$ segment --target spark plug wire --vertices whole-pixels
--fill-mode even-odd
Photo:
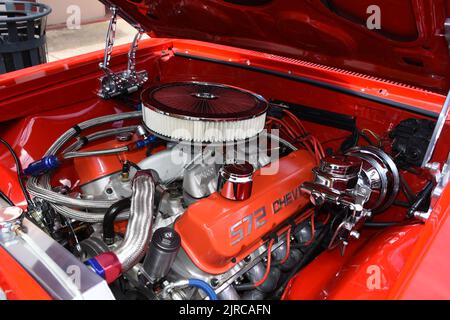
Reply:
[[[262,278],[256,282],[254,283],[250,283],[235,285],[235,289],[239,291],[244,291],[251,290],[255,289],[263,284],[267,279],[270,273],[271,267],[271,253],[274,242],[274,239],[271,239],[268,245],[267,254],[267,264],[265,272]]]
[[[22,169],[20,161],[17,155],[9,143],[4,140],[4,139],[0,138],[0,143],[2,143],[8,150],[12,156],[14,160],[16,168],[17,180],[18,178],[19,185],[26,201],[29,207],[33,207],[35,205],[34,204],[23,182],[22,175]]]
[[[281,133],[290,138],[295,143],[300,144],[315,158],[317,165],[324,156],[325,158],[325,153],[323,148],[321,144],[317,139],[317,138],[308,133],[298,117],[297,118],[294,114],[287,110],[283,110],[285,117],[280,119],[272,116],[267,116],[267,129],[272,130],[274,124],[277,124]]]
[[[290,243],[291,231],[292,227],[288,227],[290,228],[287,230],[286,241],[286,253],[284,257],[279,263],[281,265],[285,263],[288,259],[290,255]]]
[[[267,259],[266,270],[262,278],[252,285],[256,288],[263,284],[267,279],[268,276],[270,272],[271,266],[271,255],[272,247],[274,243],[274,239],[271,239],[268,246],[267,255]]]

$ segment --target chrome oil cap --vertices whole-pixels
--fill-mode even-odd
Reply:
[[[252,190],[254,166],[247,162],[240,164],[228,164],[223,166],[219,171],[218,192],[225,198],[231,200],[238,201],[242,201],[250,198]]]

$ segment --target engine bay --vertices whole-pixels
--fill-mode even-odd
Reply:
[[[337,252],[340,257],[352,256],[354,248],[379,233],[395,228],[416,228],[424,223],[423,215],[430,211],[436,178],[421,166],[432,136],[435,122],[425,115],[384,106],[380,103],[355,100],[321,88],[312,89],[285,79],[276,83],[271,75],[256,76],[247,70],[237,71],[225,66],[161,54],[163,62],[146,67],[149,75],[159,73],[144,89],[118,99],[78,101],[50,110],[11,121],[1,132],[23,150],[28,150],[34,155],[22,156],[25,193],[32,196],[25,217],[107,282],[116,299],[200,300],[205,299],[237,300],[288,299],[292,282],[304,268],[312,266],[330,252]],[[20,192],[9,186],[9,195],[14,202],[21,198]],[[444,149],[436,155],[443,162]]]

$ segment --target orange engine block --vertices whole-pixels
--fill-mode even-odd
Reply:
[[[310,200],[300,193],[300,186],[303,182],[312,180],[312,170],[315,165],[314,160],[308,152],[300,150],[280,159],[278,165],[278,173],[271,175],[263,175],[259,169],[254,175],[252,196],[248,200],[242,201],[227,200],[216,193],[191,205],[176,223],[175,227],[182,239],[182,247],[197,267],[210,274],[219,274],[224,273],[263,244],[263,237],[268,234],[283,222],[304,207]]]

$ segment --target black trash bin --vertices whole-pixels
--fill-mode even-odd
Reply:
[[[45,4],[20,1],[0,1],[0,74],[47,62],[46,36],[45,38],[46,29],[47,15],[51,13],[51,8]]]

